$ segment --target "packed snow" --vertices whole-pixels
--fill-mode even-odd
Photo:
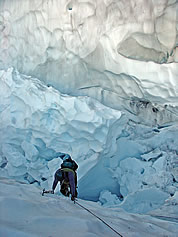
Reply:
[[[167,221],[159,216],[155,217],[148,215],[130,214],[124,211],[120,208],[112,208],[102,207],[97,203],[85,201],[79,199],[76,204],[72,203],[67,197],[49,194],[42,196],[39,188],[29,185],[20,183],[11,179],[0,178],[0,211],[0,236],[15,237],[57,237],[61,236],[70,237],[114,237],[119,235],[101,221],[97,217],[101,218],[102,220],[122,236],[133,237],[149,237],[153,236],[160,237],[166,236],[171,237],[176,237],[178,225],[177,220],[172,217],[167,217]],[[77,203],[78,203],[84,207],[77,206]],[[92,214],[87,211],[83,207],[88,209]]]

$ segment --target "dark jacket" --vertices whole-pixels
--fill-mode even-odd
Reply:
[[[62,170],[64,168],[73,169],[71,170],[76,171],[78,167],[77,163],[73,160],[71,159],[66,159],[66,161],[65,159],[61,165]]]

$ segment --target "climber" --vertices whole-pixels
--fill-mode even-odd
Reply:
[[[61,165],[61,168],[56,171],[55,173],[54,180],[52,188],[52,193],[54,193],[54,191],[59,181],[61,186],[60,191],[63,195],[68,196],[71,194],[71,200],[74,201],[77,196],[77,189],[76,191],[77,185],[77,175],[76,171],[78,167],[78,166],[75,161],[71,159],[70,155],[66,154],[59,156],[62,158],[63,162]],[[70,188],[70,192],[69,190],[68,188]]]

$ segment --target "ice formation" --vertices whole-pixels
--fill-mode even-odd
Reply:
[[[51,87],[46,86],[37,79],[27,76],[19,74],[15,69],[11,68],[6,71],[0,71],[0,86],[1,90],[0,113],[1,124],[0,133],[1,137],[0,150],[0,162],[1,176],[13,178],[22,182],[38,185],[42,187],[51,188],[54,172],[60,166],[61,162],[59,155],[64,152],[70,153],[79,165],[79,196],[85,199],[99,201],[105,206],[109,206],[118,205],[128,211],[144,213],[159,207],[170,195],[174,195],[178,187],[177,171],[177,151],[178,139],[177,135],[178,126],[173,123],[168,126],[156,128],[134,122],[129,118],[127,113],[121,112],[110,108],[103,105],[94,99],[84,96],[74,97],[62,94],[58,91]]]
[[[1,42],[0,51],[1,56],[0,65],[1,70],[12,66],[18,69],[22,73],[34,76],[42,80],[47,84],[52,85],[63,93],[74,95],[88,95],[97,99],[103,103],[114,108],[126,107],[130,107],[128,99],[142,99],[162,104],[169,103],[177,105],[178,97],[178,85],[177,80],[178,74],[177,65],[178,59],[177,36],[177,4],[176,0],[130,0],[126,1],[104,0],[27,0],[22,2],[18,0],[13,1],[5,0],[1,0],[0,5],[0,28],[1,32],[0,37]]]
[[[59,166],[61,162],[59,155],[64,152],[70,153],[79,164],[79,194],[81,198],[98,201],[104,206],[119,206],[130,212],[146,213],[165,204],[165,200],[177,200],[178,176],[177,158],[178,154],[178,123],[178,82],[177,13],[178,5],[176,0],[130,0],[126,1],[104,0],[32,0],[20,1],[0,0],[0,7],[0,118],[0,166],[1,176],[10,177],[28,183],[38,185],[42,187],[51,187],[54,172]]]
[[[72,157],[78,161],[87,163],[85,171],[93,166],[96,162],[98,158],[98,154],[103,150],[102,146],[105,144],[108,131],[111,126],[121,115],[120,111],[113,110],[88,97],[73,97],[61,94],[53,88],[43,85],[39,80],[21,75],[12,68],[7,71],[0,71],[1,105],[0,117],[1,119],[1,126],[0,130],[1,136],[1,167],[6,176],[25,179],[32,183],[36,181],[44,183],[54,172],[53,167],[59,167],[61,160],[58,156],[64,152],[72,154]]]

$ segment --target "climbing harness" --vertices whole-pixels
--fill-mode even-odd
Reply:
[[[79,202],[75,200],[74,203],[76,204],[87,211],[98,219],[102,222],[114,232],[121,237],[123,237],[123,235],[122,235],[113,228],[102,219],[91,211],[82,205],[78,203]]]

